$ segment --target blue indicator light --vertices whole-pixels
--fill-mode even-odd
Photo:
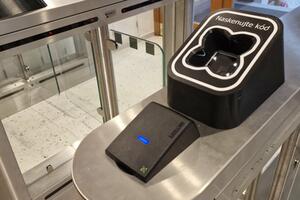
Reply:
[[[144,136],[140,135],[136,137],[138,138],[137,139],[141,142],[146,145],[150,143],[150,140]]]

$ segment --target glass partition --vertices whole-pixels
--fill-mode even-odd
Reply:
[[[279,17],[280,17],[300,6],[300,1],[298,0],[235,0],[234,4],[234,8],[242,10],[251,11],[267,14],[273,15]]]
[[[23,53],[0,61],[0,116],[12,146],[14,152],[21,170],[23,173],[31,169],[48,158],[63,150],[66,147],[81,139],[93,130],[102,124],[102,116],[98,114],[97,110],[101,107],[98,90],[95,70],[90,42],[86,40],[84,34],[80,34],[34,49],[22,52]]]
[[[96,111],[102,108],[101,104],[99,100],[100,96],[98,90],[96,74],[92,51],[91,43],[85,39],[85,37],[77,35],[54,44],[50,45],[50,52],[53,56],[56,63],[56,73],[60,75],[56,77],[59,85],[60,85],[61,95],[63,96],[75,106],[87,113],[87,114],[101,122],[103,122],[102,116]],[[69,44],[69,46],[63,44],[65,43]],[[61,50],[65,48],[65,51]]]
[[[83,139],[88,134],[103,123],[102,108],[98,85],[102,81],[97,79],[92,46],[87,32],[83,34],[76,34],[56,42],[24,51],[18,55],[0,60],[0,116],[21,170],[23,174],[51,157],[62,151],[67,147]],[[129,24],[136,29],[136,36],[114,30],[110,31],[111,39],[117,42],[118,48],[112,51],[112,55],[118,100],[119,112],[123,111],[159,90],[166,84],[166,68],[164,64],[164,55],[162,47],[162,37],[153,35],[153,10],[133,17],[125,21],[118,22],[114,27],[118,29],[125,27]]]
[[[118,99],[118,103],[120,112],[124,111],[162,88],[166,83],[166,68],[164,65],[164,53],[162,47],[162,36],[149,36],[144,39],[129,34],[114,30],[111,30],[111,38],[118,43],[118,49],[112,52],[116,84]]]
[[[211,0],[194,0],[194,21],[197,23],[201,23],[205,18],[205,17],[209,15],[211,11]]]

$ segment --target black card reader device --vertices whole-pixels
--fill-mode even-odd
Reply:
[[[119,167],[128,173],[135,176],[144,182],[147,182],[190,145],[200,136],[196,126],[192,121],[184,116],[173,111],[161,105],[152,102],[148,105],[145,108],[125,129],[109,146],[106,150],[106,154],[115,161]]]
[[[170,107],[186,115],[215,128],[222,129],[234,128],[239,125],[252,113],[280,86],[284,83],[284,62],[283,39],[283,25],[279,18],[272,16],[250,12],[231,10],[220,10],[208,16],[178,50],[169,63],[168,70],[168,102]]]

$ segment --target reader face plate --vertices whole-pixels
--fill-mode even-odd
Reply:
[[[134,173],[138,173],[141,177],[146,177],[148,174],[155,166],[170,147],[179,135],[180,132],[191,122],[184,117],[162,106],[152,103],[151,106],[147,106],[125,129],[111,144],[106,151],[110,156],[114,157],[114,160],[122,166],[130,168]]]

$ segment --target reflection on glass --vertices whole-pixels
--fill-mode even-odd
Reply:
[[[101,106],[99,97],[91,47],[90,42],[86,40],[83,35],[75,35],[57,42],[26,51],[21,54],[0,61],[0,115],[22,172],[29,170],[43,161],[61,151],[66,147],[80,140],[102,123],[102,118],[97,111]]]
[[[146,39],[139,38],[117,31],[111,30],[112,40],[119,37],[118,50],[112,52],[112,53],[118,100],[119,110],[121,112],[129,108],[162,88],[164,84],[165,69],[163,65],[164,55],[161,48],[162,38],[159,36],[153,36]]]
[[[234,8],[242,10],[258,12],[260,13],[273,15],[279,17],[280,17],[300,6],[300,1],[298,0],[235,0],[234,7]]]
[[[200,23],[201,21],[205,19],[205,17],[209,15],[211,11],[210,8],[211,10],[211,0],[194,0],[194,20],[196,23]]]

